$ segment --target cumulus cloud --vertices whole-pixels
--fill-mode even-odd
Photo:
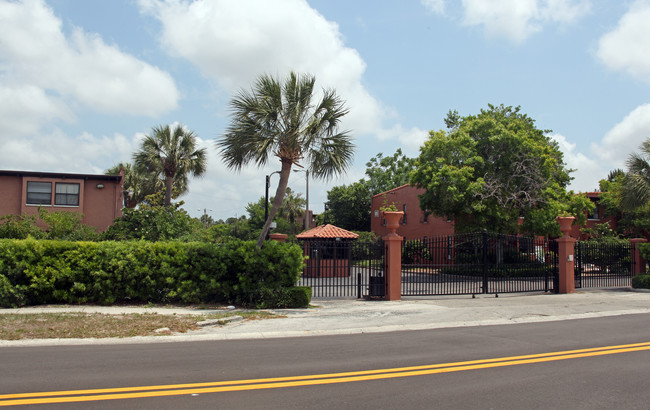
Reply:
[[[629,114],[609,131],[605,135],[600,143],[592,145],[592,150],[600,159],[609,163],[615,168],[625,168],[625,162],[630,153],[637,149],[640,144],[646,139],[650,137],[650,104],[645,104],[638,107]]]
[[[623,71],[646,82],[650,82],[650,54],[648,50],[650,46],[650,26],[648,22],[650,18],[650,1],[638,1],[632,5],[628,11],[619,21],[617,27],[600,38],[597,52],[597,56],[605,66],[613,70]]]
[[[570,189],[579,192],[589,192],[598,190],[599,185],[598,183],[609,171],[602,168],[602,162],[597,160],[591,156],[589,156],[577,151],[577,144],[570,142],[564,135],[558,134],[554,134],[549,137],[558,143],[560,149],[564,155],[564,160],[568,168],[575,171],[570,175],[574,178],[570,185]]]
[[[319,88],[334,88],[352,111],[344,118],[343,129],[352,129],[356,133],[378,133],[381,129],[381,123],[387,111],[363,86],[362,77],[367,66],[357,51],[346,46],[337,25],[327,20],[304,0],[279,0],[270,2],[265,0],[241,1],[218,0],[210,1],[200,0],[191,2],[180,0],[139,0],[142,12],[155,16],[162,24],[161,43],[170,54],[187,60],[196,65],[204,76],[211,79],[230,95],[243,88],[247,89],[261,73],[282,77],[292,70],[315,75]]]
[[[52,132],[29,137],[19,137],[9,139],[3,142],[0,152],[0,162],[4,169],[43,171],[91,173],[102,173],[106,170],[97,164],[108,164],[106,168],[116,163],[130,158],[135,148],[135,138],[130,138],[118,133],[111,136],[95,136],[86,132],[72,138],[61,130],[57,129]]]
[[[504,37],[517,44],[523,42],[534,33],[541,31],[546,24],[553,23],[566,24],[571,23],[585,14],[590,10],[590,3],[586,0],[463,0],[464,15],[463,24],[471,26],[483,26],[487,34],[492,37]]]
[[[69,120],[69,109],[61,108],[54,110],[52,106],[62,106],[66,101],[71,107],[79,104],[96,111],[106,113],[123,113],[154,116],[176,108],[179,94],[174,82],[169,74],[120,50],[117,46],[107,44],[97,35],[75,28],[67,38],[62,29],[62,22],[42,0],[24,0],[24,1],[0,3],[0,87],[8,88],[11,83],[14,92],[26,91],[26,99],[35,94],[39,103],[33,109],[33,113],[40,108],[46,117],[51,115]],[[7,118],[7,113],[0,110],[0,116]]]

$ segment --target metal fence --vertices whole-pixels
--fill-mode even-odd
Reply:
[[[328,240],[307,240],[298,242],[307,257],[305,262],[306,266],[297,285],[312,287],[312,298],[360,298],[368,296],[383,296],[385,291],[384,268],[384,245],[381,240],[370,241]]]
[[[503,235],[486,233],[474,233],[416,239],[407,239],[403,242],[402,253],[402,296],[431,295],[448,295],[545,291],[554,291],[557,287],[557,243],[540,238]]]
[[[576,257],[575,268],[575,288],[595,288],[610,287],[631,286],[631,281],[633,269],[633,262],[631,245],[628,241],[620,240],[611,240],[607,241],[581,241],[576,243],[575,250]]]

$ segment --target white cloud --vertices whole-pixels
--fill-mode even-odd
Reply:
[[[328,21],[304,0],[278,0],[270,2],[265,0],[241,1],[217,0],[211,1],[199,0],[191,2],[179,0],[139,0],[142,11],[158,18],[163,25],[161,39],[163,46],[170,54],[186,59],[198,67],[204,76],[213,80],[230,95],[242,88],[248,89],[257,77],[263,73],[282,77],[292,70],[315,75],[318,87],[334,88],[352,111],[344,118],[342,129],[350,129],[356,134],[376,134],[382,130],[382,119],[386,117],[387,110],[368,91],[362,84],[362,77],[367,66],[356,50],[345,46],[337,24]]]
[[[169,74],[120,50],[117,46],[107,45],[98,35],[86,33],[76,27],[69,38],[64,35],[61,21],[42,0],[25,0],[17,2],[0,2],[0,86],[7,88],[10,83],[15,90],[25,90],[32,94],[39,94],[41,106],[46,114],[57,114],[52,105],[63,106],[63,98],[70,105],[80,104],[93,110],[108,113],[122,113],[153,116],[176,108],[179,95],[173,80]],[[62,107],[58,116],[69,120],[68,108]],[[0,117],[8,117],[8,113],[0,111]],[[58,100],[52,94],[58,95]]]
[[[603,36],[599,41],[597,55],[601,62],[610,69],[624,71],[646,82],[650,82],[650,47],[650,12],[650,1],[637,1],[619,21],[617,27]]]
[[[644,140],[650,137],[650,104],[645,104],[638,107],[629,114],[609,131],[605,135],[600,144],[592,144],[592,150],[601,160],[609,163],[614,168],[625,168],[625,162],[631,152],[635,151]]]
[[[445,14],[445,1],[443,0],[421,0],[421,4],[429,11],[436,14],[443,15]]]
[[[26,137],[11,138],[3,142],[0,152],[0,159],[3,169],[64,172],[95,173],[102,173],[112,165],[130,158],[136,147],[136,138],[130,138],[117,133],[111,136],[96,136],[86,133],[72,137],[57,129],[50,133]],[[96,164],[108,164],[104,169]]]
[[[592,157],[587,156],[581,152],[576,151],[577,144],[572,143],[564,136],[560,134],[554,134],[549,137],[558,143],[560,150],[564,153],[564,158],[567,168],[575,170],[571,175],[574,178],[570,185],[570,189],[579,192],[586,192],[597,191],[599,186],[598,181],[606,176],[608,171],[602,168],[602,162]]]
[[[547,23],[559,23],[564,24],[571,23],[585,14],[590,10],[590,4],[588,0],[463,0],[464,14],[463,23],[470,26],[483,26],[488,36],[495,37],[504,37],[515,43],[522,43],[531,35],[542,30]]]

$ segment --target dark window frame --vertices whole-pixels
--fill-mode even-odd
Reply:
[[[55,181],[55,185],[54,206],[67,206],[78,207],[80,198],[80,183],[56,182]],[[59,193],[57,188],[60,186],[76,186],[76,193],[63,192]]]
[[[46,205],[50,206],[52,203],[52,182],[36,181],[27,181],[26,188],[26,205],[37,205],[39,206]],[[49,193],[43,190],[39,191],[34,191],[35,187],[39,185],[44,188],[46,184],[49,185]],[[47,193],[47,200],[45,200],[45,196]],[[29,189],[31,184],[32,190]]]

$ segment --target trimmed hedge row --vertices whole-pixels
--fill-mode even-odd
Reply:
[[[299,246],[270,241],[259,251],[254,242],[235,240],[219,244],[209,243],[154,242],[139,241],[129,242],[75,242],[26,239],[22,240],[0,240],[0,306],[6,307],[55,303],[90,303],[105,304],[142,302],[165,303],[229,303],[258,307],[284,307],[294,303],[286,289],[293,287],[303,267],[303,255]]]

